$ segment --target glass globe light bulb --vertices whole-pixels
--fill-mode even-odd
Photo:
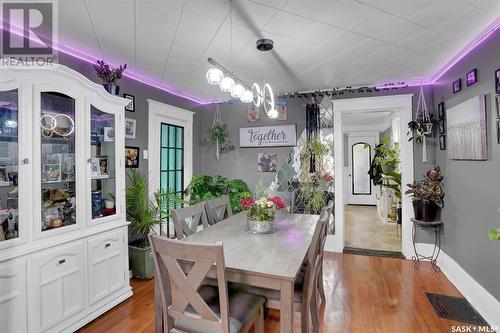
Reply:
[[[278,118],[279,113],[278,112],[274,107],[273,109],[269,110],[268,114],[269,118],[274,119]]]
[[[219,86],[222,92],[227,92],[231,91],[232,86],[236,83],[235,82],[233,78],[229,77],[225,76],[227,77],[222,78],[220,82],[219,81]]]
[[[245,88],[240,84],[236,84],[232,86],[231,91],[231,96],[235,98],[240,98],[244,92],[245,90]]]
[[[241,102],[246,103],[251,103],[253,100],[254,99],[253,92],[249,90],[245,90],[241,96],[240,98]]]
[[[209,84],[213,85],[217,85],[223,78],[223,73],[220,69],[216,68],[210,68],[206,73],[206,79]]]

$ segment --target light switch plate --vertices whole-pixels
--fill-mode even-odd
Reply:
[[[148,150],[143,150],[143,159],[147,160],[149,155],[148,152]]]

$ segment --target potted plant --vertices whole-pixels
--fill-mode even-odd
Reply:
[[[377,156],[373,161],[380,166],[384,174],[388,174],[395,171],[397,169],[399,162],[399,158],[400,146],[398,142],[396,142],[391,145],[388,136],[384,136],[382,144],[378,145],[375,149],[375,155]]]
[[[423,143],[424,136],[428,136],[432,134],[433,125],[438,122],[433,118],[433,114],[429,114],[428,118],[425,121],[423,117],[419,117],[417,120],[413,120],[408,123],[409,130],[407,135],[412,134],[408,141],[412,141],[413,140],[417,143]]]
[[[444,195],[444,190],[442,184],[443,177],[438,166],[435,166],[434,168],[426,172],[424,180],[416,181],[412,184],[407,185],[410,189],[405,192],[405,194],[409,194],[412,198],[413,205],[414,209],[415,219],[425,222],[430,222],[439,221],[441,217],[441,210],[444,205],[443,199]]]
[[[126,198],[127,218],[130,223],[130,228],[133,233],[138,236],[138,239],[129,243],[129,256],[130,266],[135,277],[144,278],[150,278],[154,276],[154,264],[150,245],[147,238],[147,234],[154,231],[155,226],[160,224],[170,216],[169,209],[185,202],[175,194],[169,190],[159,190],[155,192],[151,198],[149,194],[149,186],[147,178],[134,168],[128,175],[129,185],[126,189]]]
[[[240,203],[243,208],[246,212],[247,218],[247,224],[249,232],[256,234],[267,233],[272,233],[275,229],[274,221],[276,213],[278,210],[287,208],[281,198],[275,196],[273,197],[261,197],[256,200],[250,198],[242,199]]]
[[[499,240],[500,242],[500,228],[496,228],[489,231],[489,238],[492,240]]]
[[[218,160],[221,153],[225,153],[234,150],[235,148],[230,139],[227,130],[227,125],[223,123],[215,123],[211,129],[211,133],[209,137],[205,139],[205,144],[215,145],[216,149],[216,156]]]
[[[393,171],[386,174],[384,174],[385,178],[381,185],[392,189],[397,200],[396,202],[397,208],[397,220],[398,224],[402,224],[402,209],[401,205],[402,199],[402,192],[401,173]]]
[[[95,71],[97,75],[101,80],[104,87],[108,92],[114,95],[119,95],[119,87],[116,83],[121,78],[124,71],[127,67],[127,64],[123,65],[113,69],[107,64],[102,60],[98,60],[94,66],[93,66]]]
[[[237,213],[242,211],[240,203],[241,199],[247,198],[252,196],[247,184],[243,180],[237,179],[230,180],[221,176],[214,176],[198,175],[193,177],[185,192],[189,197],[189,203],[190,205],[202,202],[206,200],[219,197],[223,195],[228,195],[230,200],[231,206],[233,213]]]

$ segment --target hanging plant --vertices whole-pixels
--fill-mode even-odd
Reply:
[[[227,125],[223,123],[217,123],[212,126],[211,133],[209,137],[205,139],[205,144],[214,145],[218,148],[221,153],[225,153],[234,150],[235,148],[230,139],[227,130]]]
[[[428,119],[424,120],[421,116],[418,120],[410,121],[408,124],[409,132],[408,130],[407,135],[413,134],[408,140],[409,141],[415,140],[414,141],[419,144],[423,143],[424,136],[428,136],[432,134],[433,125],[437,123],[432,114],[429,114]]]

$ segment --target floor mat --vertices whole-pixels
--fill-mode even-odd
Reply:
[[[374,256],[396,258],[406,259],[401,252],[389,251],[380,250],[366,249],[350,247],[344,247],[344,248],[343,252],[349,254],[354,254],[372,256]]]
[[[488,323],[484,319],[472,306],[465,298],[434,294],[430,293],[426,293],[427,298],[433,307],[437,315],[442,318],[482,326],[488,326]]]

